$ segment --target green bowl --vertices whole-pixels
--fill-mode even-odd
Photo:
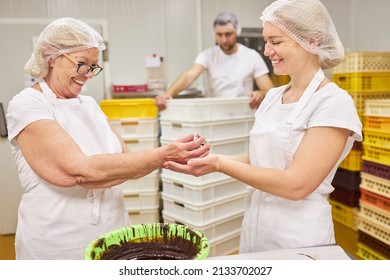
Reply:
[[[194,228],[179,224],[167,223],[146,223],[120,228],[103,235],[91,242],[87,247],[84,253],[84,260],[119,259],[192,259],[200,260],[206,259],[209,253],[209,245],[208,240],[203,233]]]

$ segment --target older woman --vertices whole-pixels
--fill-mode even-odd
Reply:
[[[117,185],[129,179],[141,177],[161,167],[165,161],[170,160],[186,163],[189,158],[207,155],[210,145],[200,145],[205,139],[196,135],[189,135],[166,146],[145,151],[135,152],[128,151],[124,142],[110,126],[105,116],[92,97],[80,95],[82,88],[88,80],[99,74],[103,70],[98,64],[99,52],[105,48],[101,36],[92,28],[83,22],[70,18],[63,18],[54,21],[45,28],[38,38],[33,54],[25,66],[27,73],[42,80],[29,88],[24,89],[10,101],[7,114],[9,137],[22,186],[25,192],[20,203],[16,236],[16,259],[82,259],[84,249],[94,239],[105,232],[130,224],[127,212],[124,206],[122,191]]]
[[[242,226],[240,252],[244,253],[330,244],[335,243],[331,207],[327,200],[328,196],[334,189],[331,184],[338,166],[351,150],[354,141],[362,141],[361,124],[353,100],[348,93],[340,88],[325,77],[323,70],[336,66],[344,57],[344,50],[328,12],[319,0],[277,0],[265,9],[261,17],[263,24],[263,35],[266,42],[264,54],[270,58],[275,74],[290,76],[291,82],[287,85],[270,90],[255,114],[256,120],[250,134],[250,144],[249,155],[233,156],[209,155],[201,159],[190,159],[186,165],[167,161],[165,167],[177,171],[200,175],[215,171],[222,172],[248,184],[249,188],[246,210]]]

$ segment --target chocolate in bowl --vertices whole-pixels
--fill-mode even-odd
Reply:
[[[208,256],[209,250],[209,244],[207,238],[198,230],[184,225],[169,223],[153,223],[149,224],[142,224],[121,228],[105,234],[89,244],[85,251],[84,259],[91,260],[149,260],[153,259],[168,260],[177,260],[204,259]]]

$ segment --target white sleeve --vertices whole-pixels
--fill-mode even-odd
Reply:
[[[54,120],[54,116],[52,108],[48,102],[43,94],[39,93],[31,88],[28,88],[13,97],[13,99],[9,102],[6,116],[7,120],[8,135],[8,139],[11,141],[15,137],[27,126],[33,122],[38,120],[45,119],[50,119]]]

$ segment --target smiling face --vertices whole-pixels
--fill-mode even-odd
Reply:
[[[263,30],[263,35],[265,42],[265,46],[264,55],[269,57],[271,61],[274,71],[275,75],[288,75],[292,76],[296,73],[302,73],[304,68],[307,67],[308,63],[312,61],[313,55],[309,53],[295,41],[285,34],[285,33],[275,26],[269,23],[265,23]]]
[[[77,63],[82,63],[93,66],[97,65],[99,57],[99,51],[96,47],[84,50],[63,55],[49,61],[50,68],[49,73],[45,80],[57,97],[62,99],[73,98],[80,94],[83,86],[87,81],[93,77],[93,73],[91,71],[86,74],[80,74],[76,71],[78,67]]]

